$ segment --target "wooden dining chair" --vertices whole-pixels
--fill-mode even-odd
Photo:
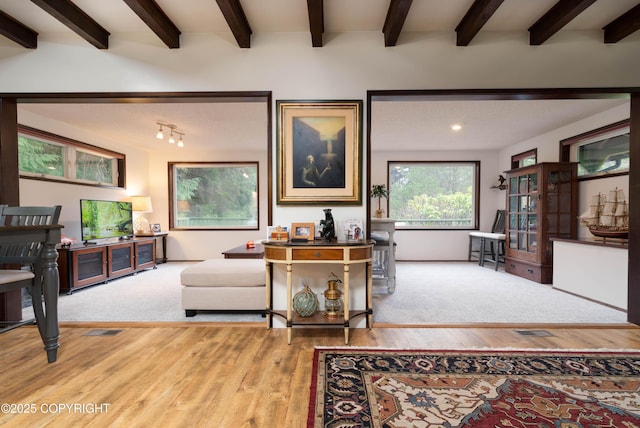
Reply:
[[[32,304],[39,333],[45,345],[48,361],[56,362],[59,334],[57,306],[59,287],[59,280],[56,260],[58,255],[55,246],[60,240],[62,226],[58,225],[61,206],[47,207],[10,207],[0,204],[0,265],[9,268],[0,269],[0,293],[26,288],[31,296]],[[33,320],[17,322],[1,330],[0,332],[9,330],[33,321]]]

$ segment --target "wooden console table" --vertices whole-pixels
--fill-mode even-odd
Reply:
[[[336,241],[328,242],[319,240],[306,242],[276,241],[263,242],[266,271],[267,325],[271,328],[272,316],[279,316],[285,318],[288,331],[288,343],[291,344],[292,326],[308,326],[331,325],[344,327],[345,345],[349,340],[349,321],[355,317],[366,315],[367,327],[372,328],[372,256],[373,246],[375,242],[371,240],[350,242],[346,241]],[[311,317],[300,317],[292,312],[292,275],[293,265],[302,263],[319,264],[343,264],[343,281],[344,295],[343,319],[339,317],[329,317],[318,314]],[[349,311],[350,285],[349,274],[351,265],[366,263],[366,309],[362,311]],[[272,303],[272,267],[274,263],[279,264],[286,264],[286,291],[287,307],[286,312],[273,310]]]

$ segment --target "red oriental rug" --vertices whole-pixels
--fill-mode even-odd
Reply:
[[[308,422],[307,427],[559,427],[565,428],[592,427],[640,428],[640,352],[548,351],[496,351],[373,350],[341,348],[343,349],[315,349]]]

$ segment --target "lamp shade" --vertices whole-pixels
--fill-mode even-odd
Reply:
[[[138,212],[153,212],[151,200],[149,196],[132,196],[131,198],[132,206],[132,210]]]

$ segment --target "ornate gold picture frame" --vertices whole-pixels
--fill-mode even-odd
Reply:
[[[277,203],[296,205],[324,204],[339,205],[362,205],[362,100],[336,101],[286,101],[278,100],[276,104],[277,112]]]

